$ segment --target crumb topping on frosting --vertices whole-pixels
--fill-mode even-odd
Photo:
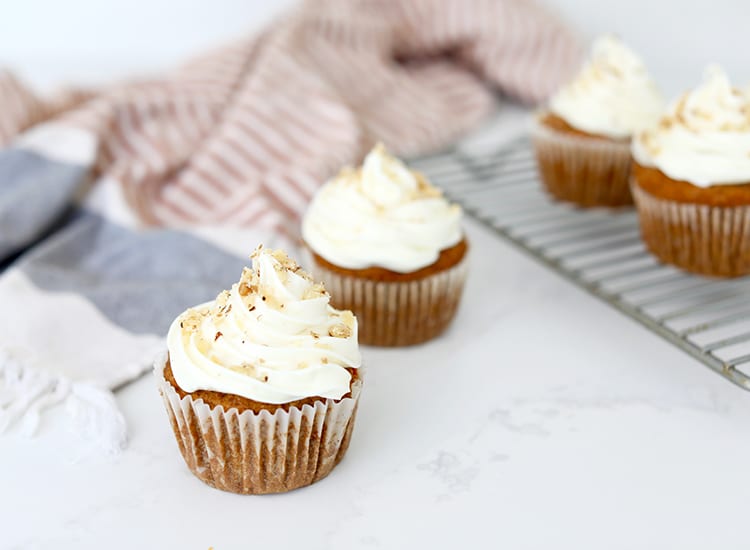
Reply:
[[[582,131],[615,139],[628,139],[636,132],[654,123],[664,108],[664,100],[641,59],[615,36],[605,35],[597,39],[592,46],[590,56],[573,81],[564,86],[551,98],[549,107],[551,111],[562,118],[572,126]]]
[[[457,244],[462,238],[460,223],[462,214],[460,206],[448,202],[440,189],[431,184],[424,175],[411,169],[387,151],[383,144],[377,144],[367,156],[360,168],[345,168],[335,177],[324,185],[314,198],[303,220],[303,236],[306,243],[318,254],[332,263],[345,268],[356,269],[379,267],[402,273],[412,272],[427,266],[436,261],[441,251]]]
[[[633,154],[636,161],[645,166],[657,167],[670,178],[687,181],[701,187],[725,184],[750,182],[750,94],[731,85],[728,77],[720,67],[712,66],[706,70],[703,83],[693,90],[685,93],[672,103],[656,124],[638,134],[633,143]]]
[[[260,402],[281,403],[312,396],[339,398],[349,391],[350,374],[347,369],[359,367],[361,361],[357,343],[357,322],[352,312],[336,310],[329,305],[330,296],[321,283],[317,283],[293,260],[282,250],[269,250],[259,246],[251,256],[253,267],[244,269],[238,282],[229,290],[222,291],[213,302],[190,308],[177,318],[170,329],[168,340],[170,360],[176,381],[186,391],[205,389],[237,394]]]

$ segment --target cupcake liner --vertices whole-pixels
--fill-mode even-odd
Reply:
[[[651,195],[638,186],[637,181],[633,177],[632,190],[638,211],[642,236],[649,250],[662,261],[694,273],[711,276],[734,277],[750,274],[750,206],[715,206],[666,200]]]
[[[348,447],[355,419],[362,381],[358,380],[353,384],[351,397],[337,401],[329,399],[286,411],[280,408],[273,413],[264,410],[258,413],[248,410],[241,413],[235,408],[226,411],[220,406],[211,408],[201,399],[194,400],[189,394],[182,398],[163,375],[167,358],[166,354],[155,362],[155,376],[181,453],[189,469],[200,479],[210,486],[233,493],[258,494],[285,492],[314,483],[329,474],[343,457]]]
[[[536,156],[542,181],[550,194],[561,200],[571,202],[583,207],[604,206],[621,206],[633,204],[633,199],[629,188],[630,158],[630,142],[618,142],[604,139],[586,138],[552,129],[546,126],[537,118],[532,129],[532,137]]]
[[[352,310],[358,319],[359,339],[360,344],[389,347],[413,345],[427,341],[437,336],[447,328],[455,315],[459,305],[468,270],[468,259],[466,254],[456,265],[418,280],[401,282],[371,280],[332,271],[312,260],[312,274],[315,279],[323,281],[331,297],[331,303],[335,308]]]

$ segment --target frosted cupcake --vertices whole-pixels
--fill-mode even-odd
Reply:
[[[259,249],[252,255],[252,269],[245,268],[239,282],[210,302],[187,310],[175,319],[168,332],[168,356],[155,364],[155,375],[182,455],[189,469],[206,484],[230,492],[250,494],[275,493],[306,486],[326,476],[343,457],[350,440],[362,383],[358,369],[361,362],[357,339],[357,321],[350,311],[338,311],[329,305],[329,294],[283,252]]]
[[[661,260],[692,272],[706,275],[732,277],[750,273],[750,95],[732,87],[725,73],[718,66],[707,69],[703,84],[690,92],[684,94],[672,104],[656,126],[640,134],[633,142],[634,164],[632,182],[643,237],[649,249]]]
[[[322,187],[314,198],[303,220],[302,231],[304,241],[311,254],[313,275],[324,282],[331,292],[334,306],[354,311],[359,321],[361,343],[382,346],[404,346],[426,341],[439,335],[451,322],[459,304],[467,271],[467,242],[460,225],[462,214],[460,207],[450,203],[420,173],[412,171],[378,144],[366,157],[360,169],[346,169]]]
[[[630,154],[631,137],[639,130],[653,125],[663,111],[664,101],[641,60],[628,48],[613,36],[605,36],[596,40],[589,59],[574,79],[551,98],[548,109],[538,114],[533,129],[533,139],[542,180],[553,197],[585,207],[596,206],[619,206],[633,203],[629,188]]]

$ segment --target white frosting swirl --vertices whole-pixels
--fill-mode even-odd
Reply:
[[[210,390],[239,395],[259,402],[277,404],[315,396],[337,399],[349,392],[351,376],[345,367],[358,368],[361,363],[357,340],[357,322],[351,311],[339,311],[329,306],[329,296],[321,284],[317,284],[281,251],[270,251],[260,248],[253,255],[253,270],[245,268],[240,282],[220,294],[216,300],[188,310],[175,319],[168,333],[169,359],[176,383],[185,391]]]
[[[649,126],[655,122],[663,110],[664,100],[639,57],[616,38],[612,36],[602,36],[594,42],[590,58],[574,79],[550,99],[549,109],[575,128],[591,134],[600,135],[615,139],[627,139],[639,130]]]
[[[690,92],[684,94],[672,104],[657,125],[639,134],[633,142],[633,156],[639,164],[657,168],[672,179],[687,181],[699,187],[750,182],[750,94],[732,87],[726,74],[717,66],[707,68],[702,85]]]
[[[451,204],[420,173],[410,171],[402,162],[388,154],[383,145],[377,145],[367,156],[360,170],[345,169],[335,178],[326,183],[315,196],[303,220],[302,227],[303,238],[314,252],[335,265],[350,269],[361,269],[375,266],[401,273],[413,272],[436,262],[441,251],[458,243],[462,238],[460,223],[462,213],[459,206]]]

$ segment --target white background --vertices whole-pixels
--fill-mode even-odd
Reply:
[[[201,50],[257,28],[291,4],[291,0],[256,1],[240,0],[122,0],[112,1],[90,0],[1,0],[0,5],[0,66],[9,66],[39,87],[62,82],[101,82],[115,77],[167,68]],[[667,92],[673,94],[697,82],[705,64],[717,62],[725,66],[734,80],[743,85],[750,82],[750,60],[747,53],[747,29],[750,22],[750,3],[745,0],[704,0],[696,2],[677,0],[545,0],[549,5],[589,37],[609,30],[618,33],[642,55]]]

